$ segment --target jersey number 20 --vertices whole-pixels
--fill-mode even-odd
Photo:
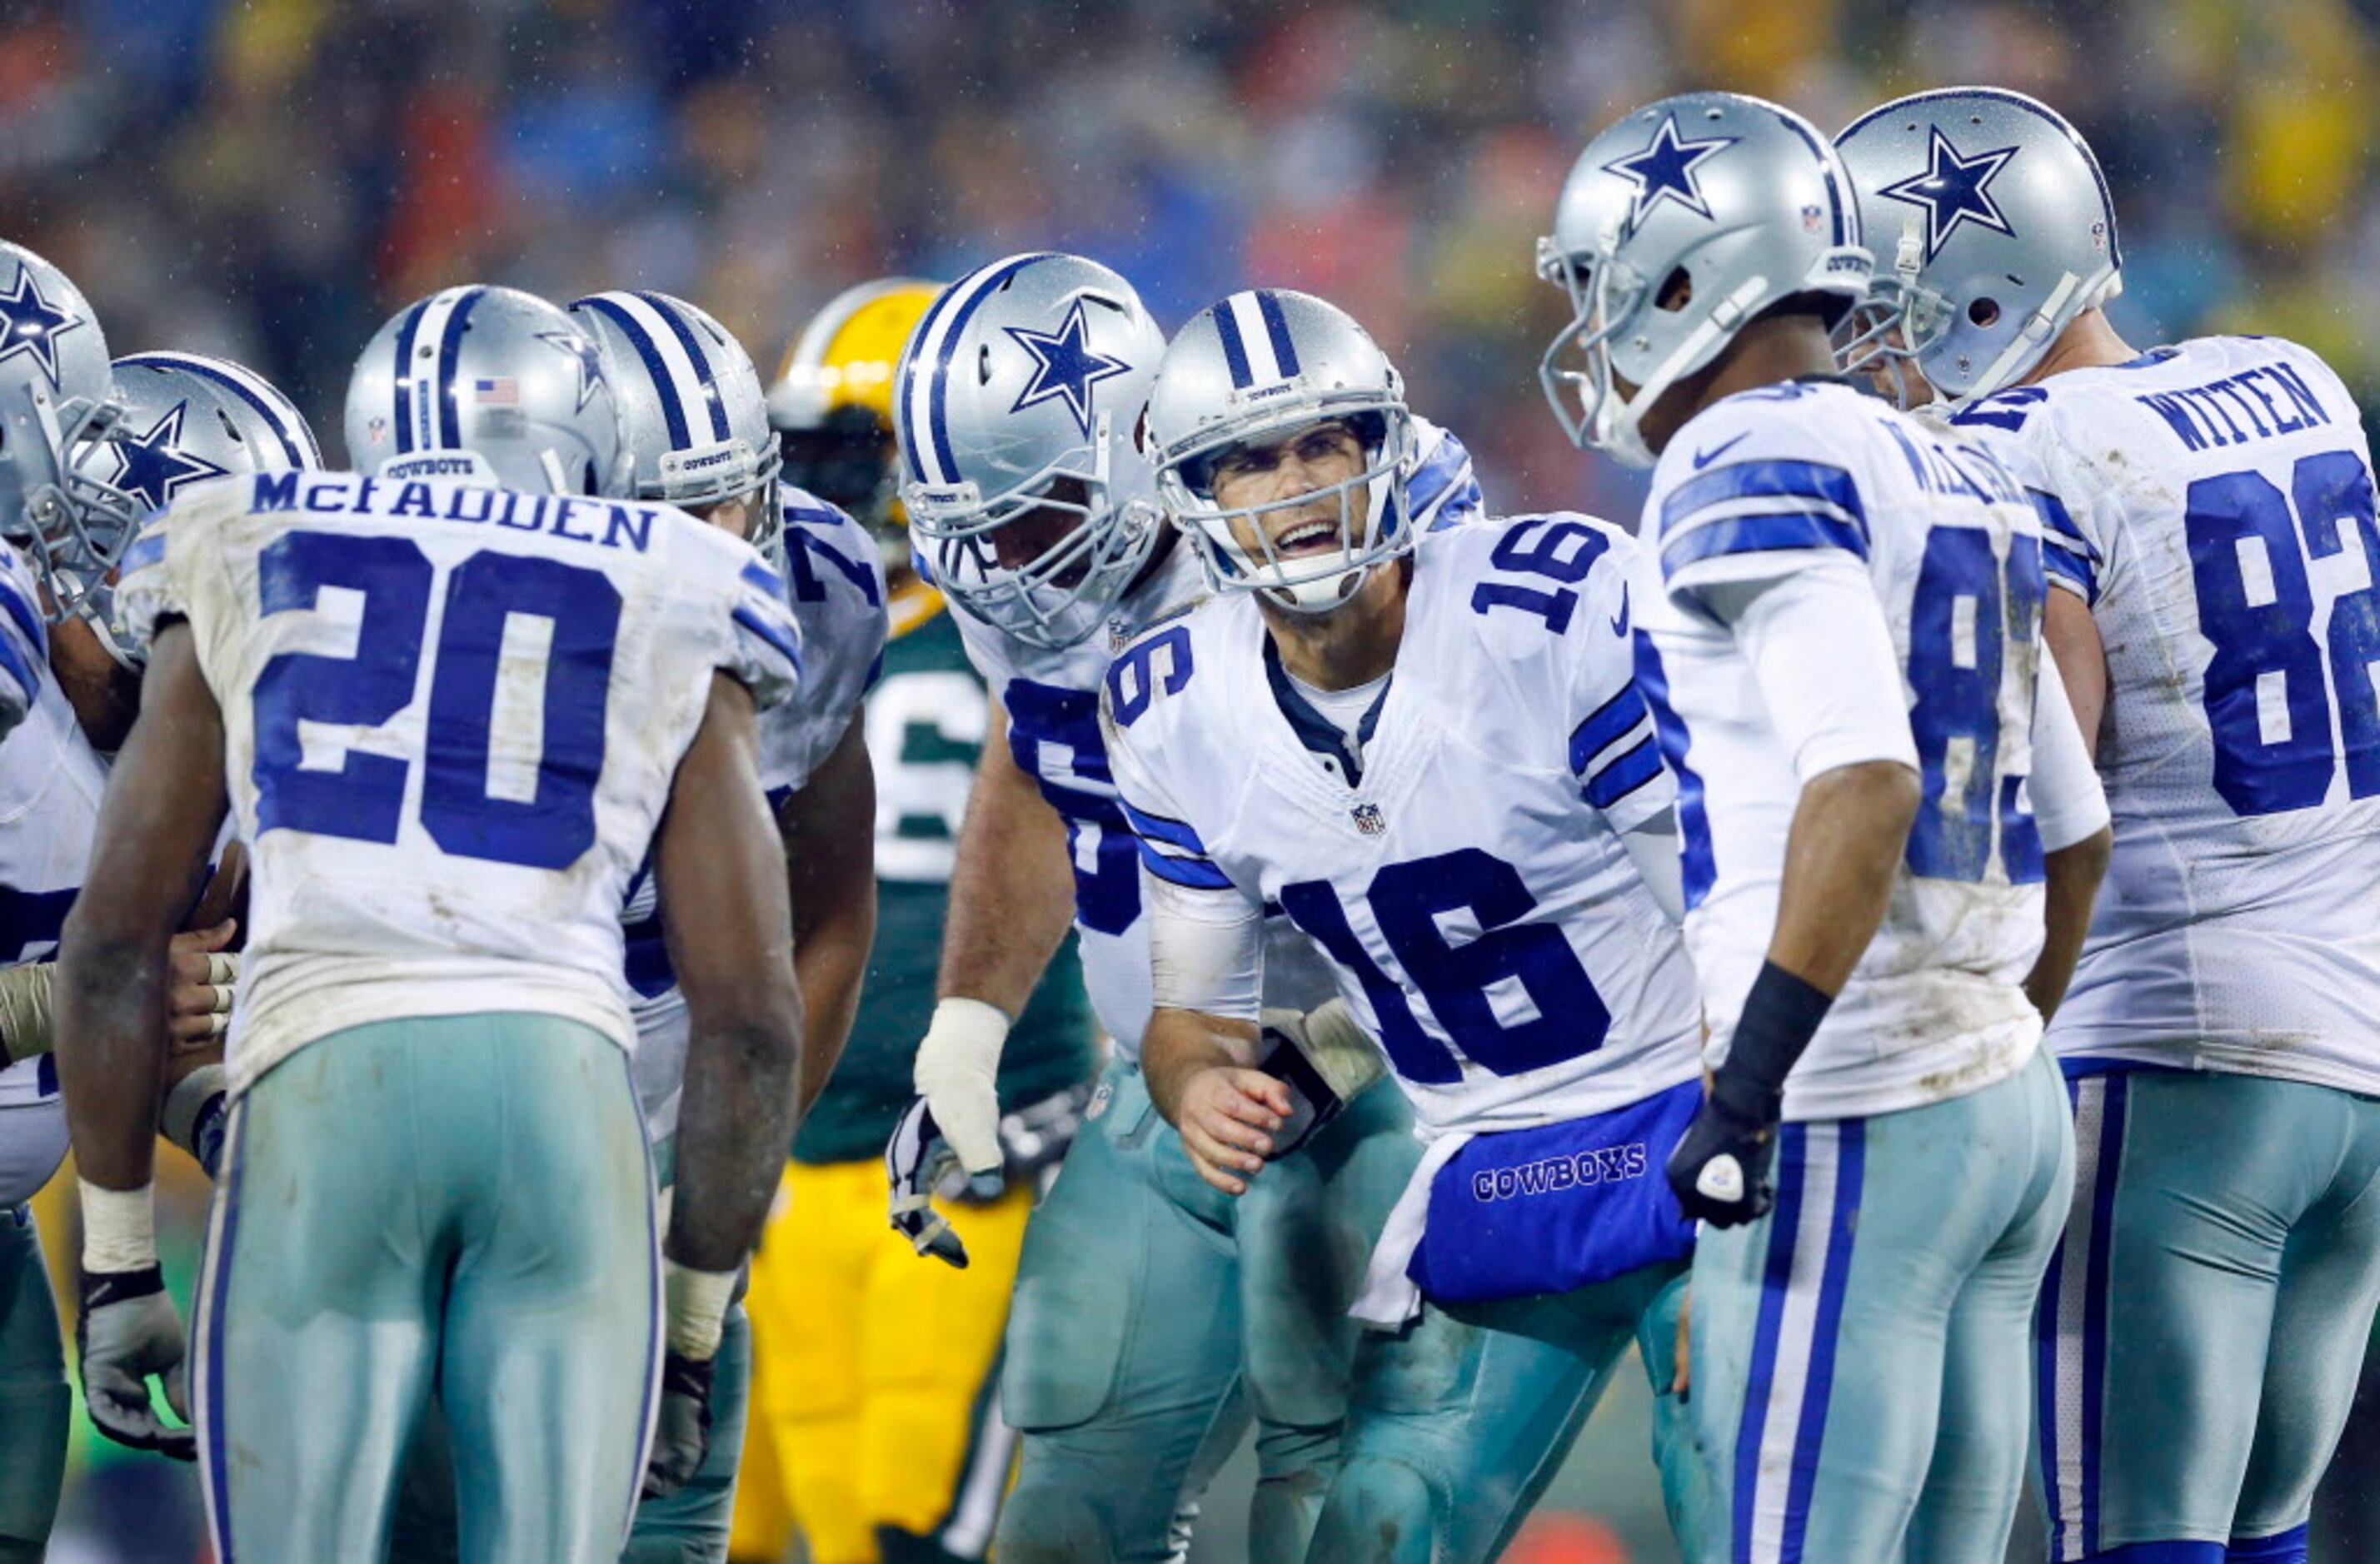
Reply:
[[[428,834],[448,854],[552,870],[568,867],[596,842],[594,797],[603,763],[605,714],[622,599],[602,573],[549,559],[482,550],[461,562],[449,576],[431,685],[419,817]],[[350,658],[284,651],[266,663],[254,689],[257,826],[386,843],[397,839],[410,767],[407,759],[350,749],[335,769],[304,767],[302,724],[379,727],[398,716],[413,700],[435,570],[410,539],[295,532],[275,540],[259,558],[262,613],[313,611],[326,588],[361,595],[356,654]],[[524,621],[551,627],[540,670],[542,728],[529,797],[494,797],[488,784],[507,624]]]

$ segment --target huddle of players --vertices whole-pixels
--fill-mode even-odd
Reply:
[[[893,1221],[922,1252],[965,1263],[940,1184],[998,1173],[1003,1036],[1071,920],[1113,1058],[1022,1247],[1001,1395],[1024,1452],[997,1534],[1003,1559],[1169,1557],[1215,1463],[1256,1424],[1257,1558],[1483,1559],[1508,1542],[1632,1340],[1653,1375],[1664,1497],[1694,1558],[1998,1559],[2036,1437],[2058,1558],[2297,1559],[2380,1291],[2369,1027],[2380,878],[2380,535],[2357,411],[2325,366],[2285,342],[2224,337],[2135,355],[2105,321],[2120,268],[2105,181],[2070,126],[2015,93],[1965,89],[1887,104],[1829,144],[1789,111],[1726,93],[1656,103],[1591,141],[1567,181],[1538,268],[1574,305],[1541,373],[1573,438],[1655,472],[1637,535],[1571,514],[1486,518],[1459,445],[1411,415],[1394,368],[1342,311],[1281,289],[1232,295],[1165,343],[1123,278],[1078,257],[1021,255],[954,283],[912,333],[892,392],[912,534],[1005,713],[1004,762],[1050,806],[974,805],[961,835],[937,1005],[888,1160]],[[256,863],[200,1347],[200,1441],[225,1556],[366,1556],[436,1367],[464,1556],[591,1558],[613,1549],[651,1445],[650,1495],[734,1465],[709,1417],[737,1267],[760,1223],[795,1095],[822,1080],[839,1037],[801,1024],[764,794],[777,697],[809,701],[838,646],[797,619],[810,596],[720,528],[631,502],[589,408],[635,370],[678,390],[663,477],[704,470],[697,420],[735,440],[678,306],[607,346],[522,295],[458,288],[408,309],[367,351],[348,442],[370,476],[266,477],[206,489],[118,548],[107,623],[149,674],[56,978],[60,1059],[85,1189],[85,1383],[103,1428],[161,1441],[140,1376],[180,1361],[146,1229],[145,1183],[172,1024],[223,1014],[209,952],[169,995],[167,882],[196,882],[229,807]],[[626,1071],[619,915],[650,848],[664,941],[683,995],[683,1085],[662,1268]],[[167,1121],[215,1122],[177,1083]],[[639,1049],[646,1123],[669,1120]]]

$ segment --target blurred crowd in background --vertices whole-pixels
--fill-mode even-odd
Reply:
[[[1351,309],[1403,367],[1415,406],[1458,427],[1500,506],[1626,506],[1631,480],[1567,449],[1536,400],[1534,362],[1562,306],[1531,273],[1532,246],[1577,147],[1615,113],[1668,91],[1722,85],[1779,99],[1831,130],[1888,95],[1955,81],[1985,80],[2038,94],[2074,119],[2100,152],[2117,195],[2128,266],[2118,324],[2144,341],[2243,323],[2304,339],[2357,383],[2380,386],[2380,343],[2356,329],[2380,307],[2380,206],[2366,177],[2380,0],[2110,0],[2087,6],[1957,0],[14,0],[0,8],[0,205],[10,235],[59,262],[92,297],[116,352],[172,346],[234,356],[288,388],[335,448],[338,402],[353,358],[378,322],[412,297],[454,282],[504,282],[564,300],[599,287],[655,287],[699,301],[747,339],[764,370],[806,314],[845,285],[892,270],[940,277],[1024,248],[1071,248],[1118,267],[1168,324],[1238,285],[1308,287]]]
[[[0,229],[64,266],[97,306],[114,352],[168,347],[220,353],[251,364],[294,394],[337,460],[340,397],[354,357],[377,324],[411,297],[461,281],[508,283],[562,300],[604,287],[655,287],[699,301],[745,338],[765,372],[807,314],[847,285],[892,271],[939,278],[1025,248],[1074,249],[1120,268],[1169,326],[1228,290],[1253,284],[1309,288],[1353,310],[1403,368],[1415,406],[1459,430],[1500,510],[1571,505],[1629,515],[1637,480],[1568,448],[1538,399],[1534,365],[1567,307],[1531,274],[1532,248],[1578,146],[1616,113],[1668,91],[1724,86],[1779,99],[1832,130],[1883,98],[1928,86],[1984,80],[2037,94],[2074,119],[2098,150],[2119,202],[2128,285],[2115,320],[2140,345],[2216,328],[2273,331],[2308,342],[2380,404],[2380,205],[2370,175],[2380,0],[7,0],[0,14]],[[191,1557],[111,1547],[150,1501],[112,1502],[103,1468],[84,1481],[55,1558]]]

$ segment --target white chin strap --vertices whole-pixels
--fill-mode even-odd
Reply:
[[[2061,311],[2079,294],[2085,299],[2084,309],[2113,296],[2107,288],[2114,273],[2112,265],[2101,268],[2086,280],[2070,272],[2064,273],[2057,286],[1967,392],[1953,400],[1960,406],[1993,394],[2034,366],[2057,336]]]
[[[1681,341],[1675,349],[1651,370],[1632,399],[1609,396],[1596,413],[1596,443],[1614,458],[1633,467],[1650,467],[1658,461],[1640,430],[1641,418],[1677,379],[1700,366],[1718,343],[1740,329],[1770,287],[1766,275],[1757,275],[1745,279]]]

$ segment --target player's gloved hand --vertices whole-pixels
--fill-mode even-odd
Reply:
[[[1769,1176],[1781,1109],[1781,1095],[1725,1068],[1717,1073],[1696,1115],[1667,1163],[1667,1179],[1686,1216],[1724,1229],[1755,1220],[1771,1209],[1776,1195]]]
[[[961,1167],[979,1184],[978,1194],[986,1198],[997,1194],[1003,1155],[996,1075],[1011,1020],[997,1007],[978,1000],[953,997],[940,1000],[916,1058],[912,1078],[918,1096],[930,1107],[934,1121]]]
[[[931,1205],[939,1184],[956,1169],[957,1159],[939,1126],[927,1098],[916,1098],[896,1126],[886,1151],[890,1222],[909,1240],[918,1255],[930,1255],[959,1269],[969,1264],[965,1248],[953,1227]]]
[[[1352,1016],[1343,1000],[1334,998],[1309,1012],[1271,1007],[1261,1012],[1259,1067],[1290,1085],[1293,1108],[1273,1137],[1272,1158],[1293,1151],[1385,1073],[1385,1063],[1376,1046]]]
[[[195,1430],[167,1426],[157,1414],[147,1380],[152,1374],[161,1376],[168,1406],[186,1425],[189,1420],[185,1365],[186,1345],[182,1323],[164,1286],[158,1266],[133,1271],[83,1274],[77,1340],[84,1397],[92,1422],[102,1434],[119,1444],[188,1461],[196,1459]]]
[[[711,1401],[715,1359],[690,1357],[672,1349],[663,1356],[662,1392],[642,1492],[643,1499],[663,1499],[675,1493],[695,1476],[707,1456],[712,1425]]]

